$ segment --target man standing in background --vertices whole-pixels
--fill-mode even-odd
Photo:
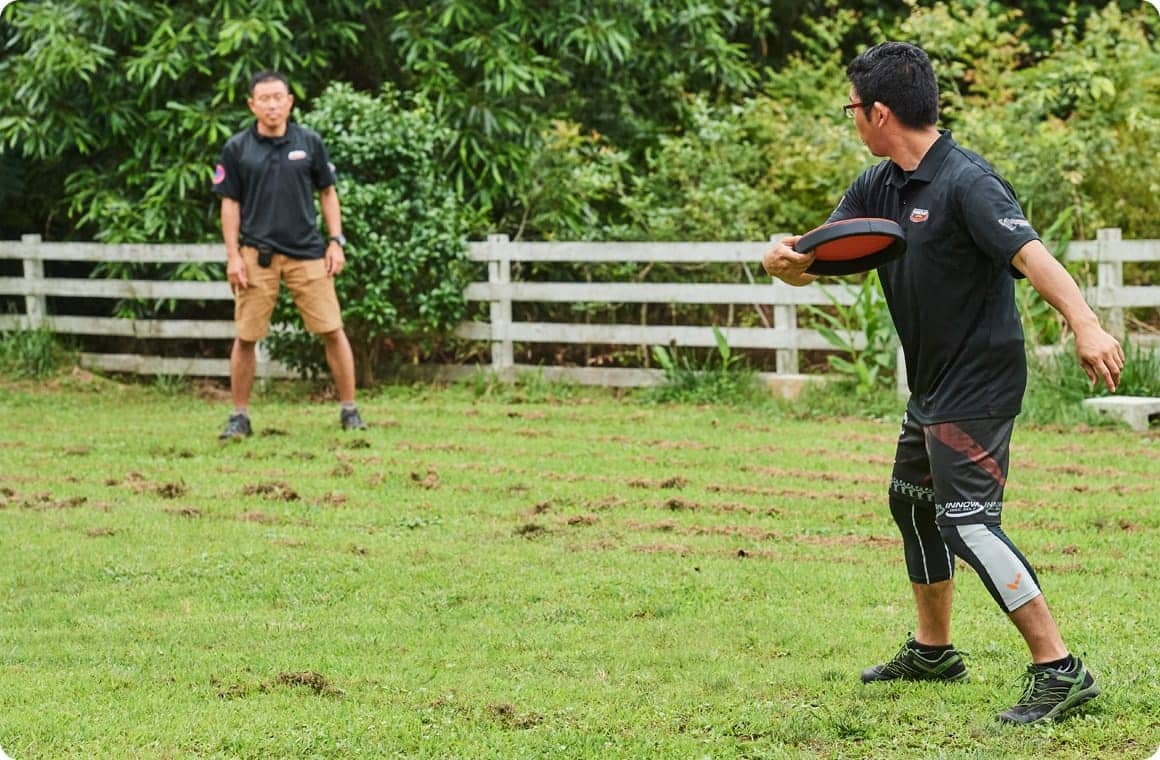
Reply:
[[[221,197],[221,227],[227,255],[227,277],[235,298],[236,336],[230,358],[231,393],[234,407],[220,439],[242,438],[252,434],[248,405],[256,369],[256,343],[267,335],[281,282],[286,282],[308,331],[321,336],[341,405],[339,422],[343,430],[365,429],[355,402],[355,370],[352,350],[344,330],[333,278],[341,273],[345,262],[341,217],[334,170],[320,135],[289,120],[294,101],[285,75],[264,70],[251,78],[248,105],[257,120],[253,125],[228,139],[215,170],[212,190]],[[325,241],[317,227],[313,193],[317,191],[329,238]]]

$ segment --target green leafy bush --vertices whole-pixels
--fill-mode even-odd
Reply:
[[[717,327],[712,327],[717,350],[699,361],[691,357],[691,351],[678,352],[676,347],[654,346],[653,357],[664,372],[665,382],[647,391],[644,397],[657,402],[746,404],[769,400],[769,393],[760,387],[754,372],[746,367],[743,359],[733,352],[724,336]]]
[[[1070,341],[1049,352],[1033,353],[1029,355],[1029,382],[1024,404],[1023,418],[1037,424],[1073,425],[1078,424],[1114,424],[1114,422],[1091,411],[1082,405],[1083,399],[1111,395],[1101,382],[1094,386],[1083,371],[1076,357],[1074,343]],[[1160,351],[1137,345],[1128,340],[1125,345],[1125,366],[1115,395],[1132,396],[1160,396]]]
[[[52,331],[43,328],[32,330],[17,330],[0,334],[0,373],[21,378],[41,379],[50,376],[60,367],[68,361],[68,350],[59,345]]]
[[[435,348],[461,319],[466,309],[462,291],[471,279],[466,256],[466,218],[460,202],[437,162],[450,136],[421,98],[407,103],[391,87],[373,97],[340,83],[328,88],[301,121],[322,134],[338,173],[344,232],[349,240],[346,250],[346,268],[335,282],[362,383],[370,383],[377,372],[399,361],[416,361]],[[270,337],[270,354],[294,366],[314,372],[325,366],[318,342],[298,331],[275,330]],[[275,311],[275,323],[299,324],[291,303],[285,298]]]
[[[817,323],[816,329],[831,345],[843,352],[846,356],[831,355],[826,358],[830,368],[845,379],[857,397],[867,397],[896,386],[897,351],[899,343],[884,295],[881,290],[877,272],[872,271],[863,278],[858,286],[853,303],[844,306],[831,297],[832,305],[828,311],[811,306],[810,314]],[[847,336],[852,334],[865,335],[866,347],[858,348]],[[849,292],[853,288],[843,281],[843,285]]]

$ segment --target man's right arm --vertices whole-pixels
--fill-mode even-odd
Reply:
[[[240,225],[241,215],[239,201],[224,196],[221,201],[221,210],[220,214],[223,240],[225,245],[227,257],[227,278],[232,291],[236,292],[248,287],[245,263],[240,250]]]

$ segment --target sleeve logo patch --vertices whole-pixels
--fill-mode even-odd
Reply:
[[[221,184],[226,178],[226,170],[222,164],[217,164],[213,176],[213,184],[216,185]]]
[[[306,151],[300,150],[294,150],[289,152],[287,156],[288,160],[293,161],[297,161],[306,159],[307,155]]]
[[[1030,227],[1030,224],[1027,220],[1019,218],[1001,218],[996,221],[1003,227],[1010,231],[1014,231],[1020,227]]]
[[[910,221],[916,223],[921,223],[926,221],[929,217],[929,210],[921,208],[914,208],[909,217]]]

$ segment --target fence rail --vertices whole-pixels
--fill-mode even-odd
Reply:
[[[454,331],[458,337],[490,344],[491,370],[509,379],[526,370],[542,370],[547,377],[601,385],[642,385],[660,382],[659,370],[597,367],[535,367],[514,362],[516,343],[535,343],[637,346],[715,347],[711,325],[613,324],[517,321],[512,316],[515,303],[636,304],[706,304],[754,307],[762,326],[724,326],[721,331],[732,348],[776,351],[776,372],[762,375],[769,383],[785,383],[791,388],[814,377],[799,374],[799,352],[835,350],[816,330],[798,326],[802,308],[854,302],[854,292],[840,281],[819,282],[797,289],[764,276],[759,263],[768,242],[652,243],[551,243],[510,241],[501,235],[469,244],[469,259],[487,265],[488,280],[469,284],[464,295],[470,301],[488,304],[488,321],[466,321]],[[233,302],[226,282],[187,282],[45,276],[46,262],[195,263],[221,262],[224,258],[219,244],[148,245],[142,244],[46,243],[33,234],[18,241],[0,241],[0,259],[22,261],[22,276],[0,276],[0,297],[23,303],[23,313],[0,314],[0,331],[43,327],[62,334],[148,339],[227,340],[235,335],[231,319],[124,319],[63,313],[66,308],[55,302],[50,314],[48,298],[117,299],[169,299],[205,302]],[[1129,262],[1160,263],[1160,240],[1122,240],[1119,229],[1103,229],[1094,241],[1072,242],[1066,258],[1097,263],[1097,283],[1084,291],[1089,303],[1101,311],[1111,330],[1123,335],[1125,308],[1160,308],[1160,286],[1124,286],[1123,265]],[[513,266],[542,262],[603,263],[741,264],[745,282],[530,282],[513,279]],[[228,376],[228,358],[165,357],[130,354],[83,353],[82,366],[103,370],[149,374]],[[258,373],[264,377],[294,377],[291,369],[268,359],[260,346]],[[455,378],[476,372],[476,367],[428,367],[433,376]],[[847,336],[857,348],[866,345],[862,334]]]

